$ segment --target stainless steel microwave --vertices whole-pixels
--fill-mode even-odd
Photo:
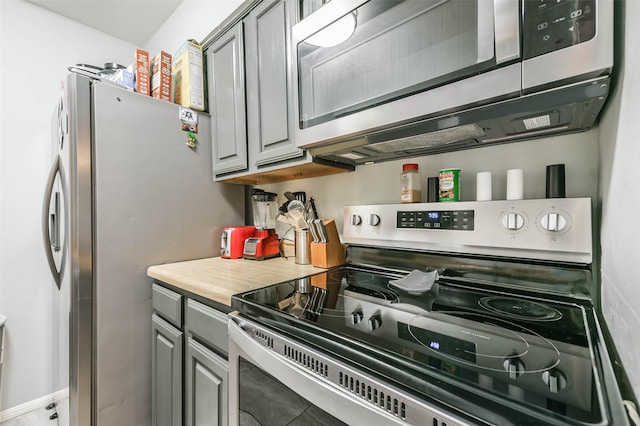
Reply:
[[[333,160],[360,163],[503,142],[585,129],[593,125],[607,97],[613,61],[613,0],[331,0],[293,27],[294,74],[299,78],[294,93],[298,122],[296,137],[298,146],[311,149],[311,154]]]

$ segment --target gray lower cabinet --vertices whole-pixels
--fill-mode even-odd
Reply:
[[[206,425],[219,426],[228,425],[228,364],[226,360],[192,338],[189,338],[186,353],[186,426],[202,426]]]
[[[152,287],[152,426],[206,426],[228,425],[228,363],[227,359],[228,345],[227,314],[167,288],[155,282]]]
[[[154,313],[152,317],[152,426],[178,426],[182,424],[182,409],[183,333]]]
[[[185,323],[187,339],[185,381],[186,426],[215,426],[228,424],[228,362],[226,358],[228,349],[227,315],[208,306],[187,298]]]

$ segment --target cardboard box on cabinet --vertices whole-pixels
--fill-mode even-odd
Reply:
[[[172,89],[172,77],[171,73],[172,63],[172,56],[164,51],[160,51],[154,58],[151,65],[152,73],[152,81],[151,92],[153,97],[164,100],[171,101]]]
[[[149,54],[147,51],[140,49],[136,49],[135,55],[134,68],[135,91],[144,95],[150,95],[150,59]]]
[[[186,40],[174,55],[173,62],[174,102],[185,107],[196,110],[203,111],[205,107],[204,100],[203,56],[202,47],[194,40]]]

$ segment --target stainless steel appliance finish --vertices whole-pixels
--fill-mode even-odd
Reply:
[[[495,201],[479,204],[475,202],[397,204],[345,207],[344,228],[344,239],[353,244],[420,249],[429,250],[520,258],[531,258],[587,264],[592,263],[591,217],[591,200],[587,198],[575,199],[551,199],[508,201]]]
[[[297,142],[300,147],[309,148],[315,157],[357,164],[475,147],[588,129],[594,124],[608,94],[613,63],[613,0],[587,0],[579,2],[513,1],[498,0],[486,1],[449,0],[416,2],[408,1],[349,0],[328,3],[295,26],[292,34],[297,58],[293,63],[299,79],[293,98],[298,110]],[[348,16],[355,17],[355,30],[347,40],[335,46],[319,47],[311,43],[312,37]]]
[[[230,345],[229,350],[229,374],[231,378],[229,388],[230,409],[229,425],[245,424],[240,420],[240,381],[232,379],[240,376],[241,358],[255,364],[296,393],[326,410],[331,415],[350,425],[363,424],[395,424],[399,425],[414,424],[436,424],[433,420],[453,426],[464,424],[461,419],[428,406],[399,389],[375,377],[299,342],[273,332],[266,328],[232,313],[229,322]]]
[[[60,383],[54,381],[52,393],[69,388],[69,425],[151,424],[151,384],[149,332],[150,328],[151,290],[145,270],[151,265],[216,255],[224,224],[243,222],[244,193],[211,181],[209,145],[201,144],[196,151],[186,147],[178,116],[178,106],[134,93],[87,76],[70,74],[65,81],[54,121],[55,147],[51,179],[47,187],[43,218],[45,249],[54,280],[61,290],[56,298],[59,326],[54,331],[59,339],[56,372],[62,379]],[[210,130],[209,116],[201,113],[199,117],[198,136],[205,141]]]
[[[238,389],[243,361],[248,361],[298,395],[347,424],[520,425],[524,424],[575,425],[629,425],[628,419],[592,299],[594,288],[591,260],[590,199],[566,199],[556,204],[554,200],[523,200],[504,202],[405,204],[345,207],[345,240],[348,244],[349,263],[319,274],[234,296],[232,306],[238,311],[230,316],[230,412],[236,425],[245,393]],[[437,268],[438,280],[406,281],[430,268]],[[507,238],[490,238],[494,233],[507,233]]]

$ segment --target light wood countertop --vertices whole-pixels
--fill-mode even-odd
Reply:
[[[147,275],[160,281],[231,307],[231,297],[236,294],[282,282],[326,271],[326,269],[315,267],[311,265],[298,265],[293,259],[275,258],[261,261],[241,259],[226,259],[217,257],[152,266],[148,268]]]

